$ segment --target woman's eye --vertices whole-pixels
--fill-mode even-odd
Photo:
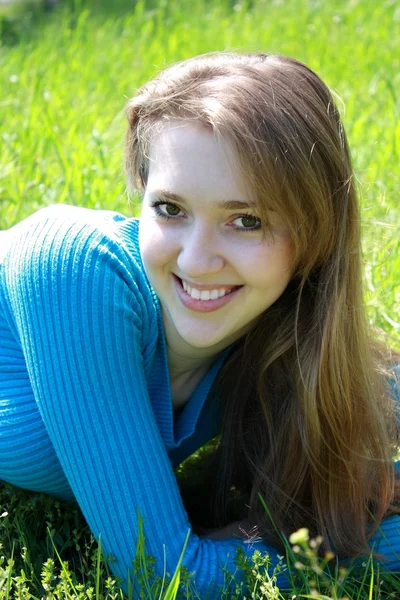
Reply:
[[[242,229],[242,230],[246,229],[251,230],[259,229],[261,225],[260,219],[252,215],[244,215],[239,217],[235,218],[234,222],[240,222],[242,223],[238,225],[238,229]]]
[[[180,210],[180,208],[174,205],[166,203],[166,204],[162,205],[165,207],[164,209],[166,213],[170,216],[176,216],[179,214]]]
[[[168,202],[156,201],[152,203],[151,202],[150,206],[160,218],[168,219],[170,218],[177,217],[181,211],[180,207]]]
[[[252,216],[244,216],[246,217],[241,217],[242,223],[246,228],[249,227],[253,227],[257,224],[257,220],[256,217]]]

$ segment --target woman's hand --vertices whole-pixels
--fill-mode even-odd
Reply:
[[[248,519],[243,520],[234,522],[226,526],[218,528],[214,528],[207,530],[203,530],[200,537],[204,537],[209,539],[218,540],[222,540],[232,538],[237,538],[248,539],[256,534],[256,528],[252,526]]]

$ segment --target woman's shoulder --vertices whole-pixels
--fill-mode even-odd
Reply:
[[[138,241],[138,219],[127,217],[115,211],[101,211],[65,205],[55,205],[40,210],[5,232],[8,249],[0,267],[0,306],[4,309],[8,321],[17,332],[18,324],[23,322],[26,314],[40,314],[44,306],[48,319],[61,320],[63,328],[80,329],[83,322],[92,322],[95,314],[97,327],[113,321],[113,332],[119,327],[134,327],[139,337],[143,353],[151,347],[157,337],[159,308],[153,291],[147,279],[140,256]]]
[[[139,220],[111,210],[98,210],[59,204],[40,209],[0,235],[4,276],[7,281],[7,272],[13,279],[34,273],[36,277],[40,272],[49,277],[67,278],[69,282],[74,274],[78,274],[81,280],[104,278],[106,272],[109,279],[113,272],[117,278],[123,279],[132,290],[137,290],[142,299],[151,303],[151,288],[147,279],[141,258],[138,237],[138,228]]]
[[[8,230],[1,233],[2,247],[2,259],[4,260],[8,253],[22,252],[27,255],[36,255],[39,251],[43,259],[46,255],[46,250],[52,249],[53,253],[57,249],[76,253],[78,249],[93,249],[98,243],[104,249],[113,247],[115,251],[131,253],[134,259],[141,265],[138,238],[138,219],[126,216],[116,211],[91,209],[77,206],[61,204],[56,204],[38,210],[15,225]]]
[[[31,230],[39,228],[51,227],[57,224],[67,224],[86,225],[107,235],[112,235],[122,222],[130,222],[137,227],[138,223],[138,218],[128,217],[119,212],[105,209],[95,209],[72,205],[64,204],[54,204],[40,209],[28,216],[5,232],[10,235],[10,237],[18,235],[25,231]]]

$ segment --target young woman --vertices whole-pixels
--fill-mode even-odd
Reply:
[[[363,307],[359,214],[349,151],[337,108],[327,87],[303,64],[283,56],[220,53],[201,56],[173,65],[141,88],[127,106],[126,169],[130,187],[144,194],[140,220],[116,213],[61,205],[45,208],[0,235],[0,478],[21,487],[77,500],[95,537],[101,536],[103,551],[116,557],[110,568],[126,583],[136,548],[139,509],[144,525],[147,553],[156,557],[157,572],[173,572],[190,526],[172,469],[209,440],[219,435],[210,488],[216,513],[209,518],[221,527],[190,537],[184,560],[202,597],[216,597],[223,582],[222,564],[233,570],[234,549],[269,551],[274,565],[280,544],[259,498],[270,508],[276,528],[287,535],[303,525],[324,536],[325,544],[343,558],[366,554],[372,547],[391,569],[400,569],[400,518],[395,507],[400,495],[393,462],[398,445],[394,359],[373,340]],[[242,499],[233,524],[222,514],[233,488]]]

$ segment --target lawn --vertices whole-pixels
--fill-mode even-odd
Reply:
[[[60,6],[52,12],[43,13],[40,2],[0,8],[0,229],[7,228],[41,207],[55,203],[69,203],[87,207],[113,209],[128,214],[139,214],[138,198],[127,198],[123,167],[124,104],[141,84],[170,62],[211,50],[265,51],[293,55],[313,68],[336,94],[352,150],[363,214],[366,291],[370,320],[400,349],[400,219],[397,212],[400,189],[400,6],[396,0],[256,0],[252,1],[218,0],[131,1],[125,0],[61,0]],[[104,565],[75,505],[66,508],[49,499],[4,489],[0,493],[0,540],[3,544],[0,571],[0,598],[43,598],[120,598],[119,586],[106,577]],[[273,581],[263,597],[259,584],[254,597],[289,598],[318,589],[329,597],[373,598],[400,597],[400,578],[383,576],[372,567],[352,576],[342,573],[325,583],[312,567],[304,569],[293,589],[277,597]],[[248,565],[249,576],[256,582],[255,565]],[[70,567],[60,570],[58,554]],[[154,598],[162,597],[153,589]],[[12,555],[13,567],[7,567]]]

